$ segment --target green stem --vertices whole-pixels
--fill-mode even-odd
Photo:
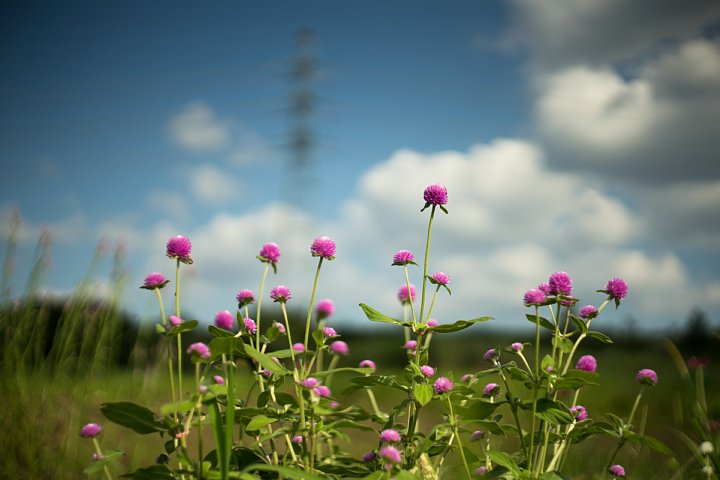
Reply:
[[[412,302],[412,297],[408,271],[406,265],[403,266],[406,279],[406,283],[408,292],[408,301],[410,304],[410,308],[412,315],[413,325],[417,325],[417,321],[414,306]],[[422,319],[422,312],[421,317]]]
[[[172,344],[168,338],[168,369],[171,392],[172,403],[176,402],[176,395],[174,381],[174,373],[172,357]],[[167,320],[161,293],[159,288],[155,288],[160,308],[161,314],[162,325],[167,327]],[[177,413],[174,414],[176,421],[177,419]]]
[[[472,477],[464,451],[462,445],[452,406],[452,403],[448,394],[447,399],[449,410],[451,427],[457,439],[458,447],[465,471],[468,480],[472,480]]]
[[[427,231],[426,243],[424,256],[423,269],[422,289],[421,298],[420,318],[423,318],[426,293],[427,277],[427,271],[428,261],[431,241],[431,237],[432,225],[436,206],[437,205],[433,204],[431,210]]]
[[[227,480],[229,473],[230,456],[232,452],[233,438],[235,407],[234,367],[233,355],[232,349],[230,352],[229,363],[227,363],[226,385],[227,384],[225,423],[225,453],[223,457],[223,465],[221,465],[221,470],[222,480]]]
[[[286,329],[293,366],[293,374],[296,396],[299,402],[300,428],[303,434],[306,434],[305,406],[303,393],[299,384],[300,380],[296,361],[294,351],[292,347],[292,340],[290,327],[285,302],[280,302]],[[306,457],[305,468],[306,470],[310,467]],[[307,448],[305,450],[306,455],[307,457]]]
[[[264,283],[265,285],[267,274],[271,263],[266,263],[263,272],[259,288],[259,293],[257,301],[256,318],[256,340],[255,344],[259,349],[261,326],[261,309],[263,297]],[[264,392],[264,383],[261,375],[262,367],[258,361],[257,367],[257,371],[260,384],[260,390]],[[248,309],[246,304],[246,318],[248,315]]]
[[[177,336],[177,341],[178,383],[178,397],[180,400],[183,396],[182,387],[182,377],[183,373],[182,368],[182,344],[181,335],[179,332]],[[180,261],[179,257],[176,261],[175,290],[175,315],[179,318],[181,318],[180,309]]]
[[[435,305],[438,292],[440,288],[440,285],[438,284],[432,298],[431,304],[428,310],[427,316],[426,316],[423,321],[423,318],[421,318],[421,322],[426,324],[429,320]]]
[[[306,358],[308,349],[310,326],[313,306],[316,294],[318,281],[320,272],[324,257],[320,256],[319,259],[315,274],[312,291],[307,313],[305,329],[304,345],[305,349],[303,353],[303,358]]]
[[[531,422],[530,443],[528,461],[528,469],[532,472],[532,464],[533,460],[536,419],[537,398],[539,389],[540,369],[540,356],[539,347],[540,335],[539,312],[539,308],[536,304],[535,309],[536,322],[535,341],[535,361],[533,395]]]
[[[622,428],[620,432],[619,432],[621,436],[616,447],[610,457],[606,466],[605,471],[607,471],[612,465],[616,456],[619,452],[625,442],[625,433],[630,427],[640,401],[644,391],[643,386],[636,397],[627,422]]]
[[[202,418],[202,414],[201,410],[202,406],[202,394],[203,393],[199,393],[197,402],[195,407],[197,411],[198,431],[198,470],[199,480],[202,480],[203,476],[202,473],[203,445]],[[196,391],[200,392],[200,362],[196,363],[195,373]]]
[[[99,456],[101,459],[103,456],[102,451],[98,442],[96,438],[94,436],[92,439],[96,452]],[[107,465],[104,465],[103,468],[105,475],[108,480],[112,480],[112,477],[110,473]]]

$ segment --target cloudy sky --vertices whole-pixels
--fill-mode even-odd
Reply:
[[[99,240],[126,248],[127,278],[124,306],[143,318],[156,312],[152,296],[136,287],[151,270],[173,275],[173,263],[163,256],[167,238],[180,233],[192,239],[195,264],[184,271],[183,300],[187,314],[208,322],[219,309],[234,309],[234,294],[243,287],[257,290],[263,266],[254,257],[265,242],[276,241],[284,251],[277,275],[269,277],[268,288],[283,283],[292,289],[296,306],[305,308],[316,262],[308,253],[313,237],[329,234],[338,244],[336,261],[323,264],[318,296],[336,300],[338,323],[365,327],[360,301],[398,316],[397,290],[404,280],[401,268],[389,266],[395,250],[409,249],[422,258],[428,211],[420,213],[424,186],[443,182],[449,190],[449,214],[436,217],[429,270],[449,273],[453,295],[440,298],[433,316],[442,322],[492,314],[496,328],[526,326],[521,296],[557,270],[570,272],[583,305],[602,301],[596,291],[615,275],[628,280],[631,295],[619,312],[608,311],[604,321],[616,328],[632,316],[640,329],[680,327],[693,307],[700,307],[717,323],[720,307],[720,2],[709,0],[536,0],[413,2],[278,1],[274,2],[4,2],[0,8],[0,157],[1,167],[0,216],[4,225],[14,211],[23,216],[12,289],[22,292],[38,237],[45,228],[52,233],[52,262],[42,284],[50,292],[68,291],[82,278]],[[313,58],[313,76],[305,85],[314,106],[305,124],[313,147],[306,163],[300,168],[288,147],[295,123],[290,106],[299,85],[292,78],[299,30],[312,29],[315,41],[304,51]],[[92,275],[107,278],[109,259]],[[415,267],[410,281],[420,284],[421,268]]]

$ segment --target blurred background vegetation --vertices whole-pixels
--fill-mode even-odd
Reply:
[[[91,463],[92,443],[79,437],[80,426],[91,421],[104,425],[100,441],[104,449],[120,449],[126,453],[116,474],[124,474],[140,466],[151,464],[161,451],[163,441],[155,436],[141,436],[105,421],[100,414],[99,404],[111,401],[133,401],[157,411],[162,404],[170,400],[155,327],[160,318],[137,319],[126,313],[118,301],[126,281],[121,247],[113,253],[100,246],[88,266],[86,277],[71,294],[60,296],[42,292],[42,278],[49,261],[50,237],[44,233],[38,240],[34,266],[22,293],[12,296],[13,275],[12,268],[17,228],[11,224],[6,242],[0,320],[0,479],[64,479],[87,478],[82,470]],[[596,355],[602,385],[583,391],[580,400],[594,419],[609,411],[626,418],[638,389],[633,376],[641,367],[657,370],[661,382],[644,397],[639,428],[669,444],[677,458],[664,457],[652,451],[625,446],[619,458],[631,478],[699,478],[699,468],[693,449],[708,428],[716,438],[720,417],[719,339],[717,329],[701,310],[690,311],[684,330],[650,335],[638,331],[631,320],[623,331],[603,331],[616,341],[612,346],[590,340],[583,344],[582,353]],[[481,356],[490,347],[504,347],[515,341],[530,342],[535,329],[528,322],[528,328],[520,331],[488,331],[480,325],[456,334],[434,336],[430,359],[440,372],[452,372],[457,382],[465,374],[486,369]],[[361,359],[374,359],[383,375],[398,373],[406,363],[402,331],[381,324],[374,329],[344,327],[342,339],[350,345],[350,354],[340,365],[355,366]],[[573,448],[566,472],[572,479],[597,478],[595,472],[601,472],[614,443],[600,436]],[[103,279],[109,294],[97,297],[95,268],[108,254],[114,258],[110,279]],[[360,456],[376,442],[374,435],[352,432],[353,439],[340,447]],[[420,429],[427,432],[442,412],[432,403],[422,417]],[[183,337],[184,344],[210,340],[205,327]],[[380,390],[375,393],[386,408],[397,399],[397,392]],[[241,367],[241,392],[247,392],[251,377],[248,363]],[[338,400],[368,406],[362,391]],[[262,323],[281,318],[279,312],[268,304]],[[339,394],[346,378],[339,374],[332,389]],[[291,322],[304,322],[304,312],[291,312]],[[695,380],[700,373],[704,393]]]

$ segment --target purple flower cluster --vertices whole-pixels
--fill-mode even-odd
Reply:
[[[593,318],[597,316],[598,312],[597,308],[591,305],[587,305],[580,310],[580,316],[585,319]]]
[[[513,343],[512,343],[510,348],[514,351],[517,352],[521,352],[523,349],[523,344],[520,342],[515,342]]]
[[[257,257],[263,262],[269,263],[274,266],[278,263],[281,254],[279,246],[275,242],[270,242],[263,245]]]
[[[636,379],[640,384],[644,385],[653,386],[657,384],[658,378],[657,374],[654,370],[648,369],[642,369],[636,373]]]
[[[450,392],[454,387],[453,383],[449,378],[445,377],[439,377],[435,382],[433,386],[434,392],[439,395]]]
[[[381,458],[387,462],[398,464],[402,462],[401,454],[399,450],[391,445],[386,445],[379,450],[379,454],[380,458]]]
[[[539,289],[530,289],[524,294],[523,301],[525,305],[542,304],[546,299],[546,293]]]
[[[595,372],[597,368],[597,362],[594,356],[590,355],[585,355],[580,357],[576,363],[575,368],[579,370],[590,372]]]
[[[613,278],[608,281],[605,290],[612,299],[621,300],[625,298],[628,292],[628,287],[627,283],[623,280],[619,278]]]
[[[335,256],[336,249],[336,245],[333,240],[326,236],[316,237],[313,242],[310,249],[312,256],[319,257],[329,260],[333,260]]]
[[[80,432],[80,436],[87,438],[93,438],[97,436],[101,433],[102,428],[100,425],[93,423],[88,423],[81,428]]]
[[[395,253],[393,257],[393,261],[392,266],[403,266],[409,264],[414,264],[414,256],[412,252],[408,250],[400,250]]]
[[[362,368],[369,368],[375,371],[377,367],[374,361],[366,359],[359,362],[359,367]]]
[[[234,316],[229,310],[223,310],[216,313],[215,318],[215,325],[219,328],[227,330],[232,330],[234,323]]]
[[[270,296],[274,302],[285,303],[292,298],[291,291],[286,287],[282,285],[278,285],[271,291]]]
[[[448,194],[447,189],[444,185],[440,184],[431,184],[426,187],[424,191],[423,197],[427,204],[434,205],[444,205],[448,203]]]
[[[345,356],[349,354],[349,348],[346,342],[338,340],[333,342],[330,346],[329,349],[331,353],[335,353],[340,355]]]
[[[404,284],[399,288],[397,296],[401,303],[404,304],[414,302],[416,298],[416,287],[410,283],[409,290],[409,295],[408,292],[408,284]]]
[[[587,410],[584,406],[580,405],[575,405],[569,408],[570,412],[574,417],[576,421],[582,421],[588,418],[588,415]]]
[[[308,377],[300,382],[301,385],[306,388],[311,389],[318,387],[320,383],[316,378],[312,377]]]
[[[435,369],[432,367],[428,365],[424,365],[420,367],[420,369],[421,373],[426,377],[432,377],[435,373]]]
[[[319,301],[316,307],[316,311],[317,315],[320,319],[324,319],[329,317],[333,315],[335,308],[333,301],[330,299],[326,299]]]
[[[142,288],[152,290],[158,288],[163,288],[169,281],[164,276],[164,275],[158,272],[153,272],[145,277],[143,285],[139,288]]]
[[[254,335],[256,334],[257,330],[256,322],[252,319],[246,316],[243,320],[244,325],[248,332]]]
[[[450,276],[443,272],[435,272],[431,277],[431,282],[440,285],[446,286],[450,281]]]
[[[391,428],[381,431],[380,436],[381,441],[385,443],[396,443],[401,441],[401,434],[396,430]]]
[[[609,468],[609,472],[613,475],[617,477],[625,477],[626,475],[624,467],[620,465],[616,464],[617,465],[613,465]]]
[[[551,274],[548,282],[549,286],[549,293],[552,295],[563,295],[570,296],[572,293],[572,280],[568,273],[562,271]]]
[[[170,315],[169,318],[170,323],[174,326],[179,326],[183,321],[181,318],[174,315]]]
[[[254,303],[255,299],[254,292],[248,289],[244,289],[237,292],[236,299],[239,304],[240,308],[246,305],[250,305],[250,304]]]
[[[334,328],[330,327],[324,327],[323,330],[324,335],[329,338],[332,338],[338,336],[338,335]]]
[[[166,255],[171,258],[176,258],[187,263],[192,263],[190,256],[192,246],[189,239],[181,235],[177,235],[169,239],[166,246]]]
[[[210,356],[210,351],[209,347],[205,344],[201,342],[197,342],[190,345],[187,350],[187,354],[197,354],[200,358],[204,359],[208,359]]]
[[[488,383],[483,389],[483,396],[493,397],[499,394],[500,392],[500,387],[498,384],[494,383]]]

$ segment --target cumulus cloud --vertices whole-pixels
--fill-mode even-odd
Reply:
[[[193,194],[199,201],[211,204],[221,204],[236,198],[238,192],[241,187],[238,181],[219,169],[209,165],[204,165],[193,170],[190,174],[190,189]]]
[[[193,151],[211,151],[220,149],[227,146],[230,141],[229,122],[220,118],[206,103],[198,101],[186,106],[183,111],[170,120],[168,128],[172,138],[180,147]]]

